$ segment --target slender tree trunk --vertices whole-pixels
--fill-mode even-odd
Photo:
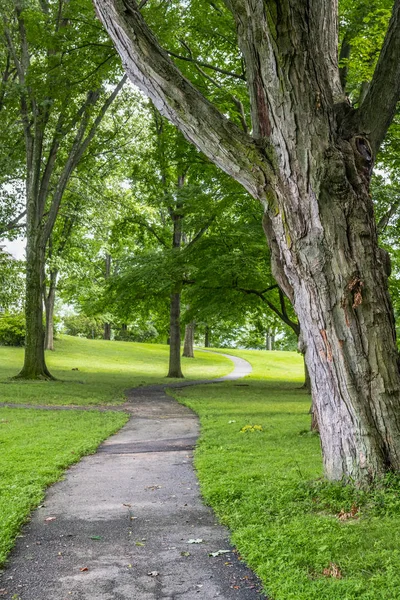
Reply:
[[[27,237],[26,260],[26,297],[25,301],[26,321],[26,333],[24,363],[23,367],[17,378],[26,379],[53,379],[46,365],[44,348],[45,336],[45,332],[43,322],[43,280],[45,253],[45,246],[38,231],[33,232],[34,224],[28,224],[29,233]]]
[[[183,374],[181,368],[181,341],[180,318],[180,292],[176,292],[171,295],[170,316],[170,342],[169,365],[169,369],[167,377],[174,378],[183,378]]]
[[[111,255],[108,253],[106,253],[105,262],[105,273],[104,277],[106,282],[109,278],[111,273]],[[109,323],[104,323],[104,327],[103,338],[105,340],[111,340],[111,324]]]
[[[176,285],[174,292],[171,294],[170,317],[170,342],[169,365],[169,369],[167,377],[184,378],[181,368],[181,351],[180,306],[180,297],[182,285],[182,279]],[[182,220],[183,218],[181,201],[178,199],[175,209],[170,211],[170,215],[173,223],[173,231],[172,246],[175,252],[179,252],[181,248],[182,236]],[[179,175],[177,184],[178,192],[184,185],[185,178],[184,175]]]
[[[270,351],[274,350],[274,345],[275,337],[273,334],[272,330],[268,330],[266,333],[266,350]]]
[[[205,328],[204,343],[204,347],[208,348],[209,346],[210,348],[210,333],[211,335],[210,329],[208,325],[206,325]]]
[[[46,328],[45,333],[45,349],[47,350],[54,351],[54,312],[56,291],[57,279],[57,271],[51,270],[50,275],[50,281],[49,288],[45,297]]]
[[[111,340],[111,324],[109,323],[104,323],[104,327],[103,338],[105,340]]]
[[[194,335],[196,323],[192,321],[185,326],[185,332],[184,345],[183,356],[189,358],[194,358]]]

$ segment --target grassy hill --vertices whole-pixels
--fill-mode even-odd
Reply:
[[[62,336],[55,344],[55,351],[46,353],[47,362],[51,372],[59,380],[54,382],[29,382],[9,381],[8,378],[15,376],[23,365],[23,348],[0,347],[0,402],[63,405],[83,405],[116,404],[123,402],[125,389],[143,385],[168,381],[165,377],[168,369],[168,355],[169,349],[167,345],[94,340],[68,336]],[[183,372],[187,379],[212,378],[227,374],[233,369],[232,362],[222,356],[196,352],[195,359],[182,359]]]

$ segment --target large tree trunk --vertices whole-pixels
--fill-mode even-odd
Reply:
[[[17,378],[30,379],[53,379],[46,365],[44,348],[45,336],[45,332],[43,322],[43,280],[45,253],[45,246],[38,231],[34,232],[34,224],[28,224],[28,230],[26,254],[26,296],[25,303],[26,325],[26,332],[24,365]],[[30,215],[28,211],[28,220]]]
[[[121,0],[95,0],[98,11],[116,46],[131,79],[152,98],[158,108],[214,162],[238,181],[266,207],[265,223],[272,257],[274,275],[280,286],[293,301],[306,346],[306,357],[320,429],[325,471],[330,480],[349,477],[357,481],[369,480],[391,469],[400,470],[400,382],[393,313],[388,293],[388,260],[378,246],[369,182],[374,157],[393,117],[400,94],[400,2],[395,2],[392,18],[372,82],[359,109],[354,111],[346,102],[340,81],[337,54],[337,2],[281,2],[270,7],[264,0],[224,0],[237,24],[238,41],[245,65],[252,115],[252,137],[242,132],[223,116],[179,71],[151,34],[135,2],[128,5]]]
[[[167,377],[176,378],[183,378],[183,374],[181,368],[181,342],[180,319],[180,292],[171,294],[170,317],[170,341],[169,364],[169,369]]]
[[[183,357],[194,358],[194,335],[196,323],[192,321],[185,326],[185,335],[184,342]]]
[[[57,279],[57,272],[52,270],[51,269],[50,275],[50,279],[49,288],[45,296],[46,329],[45,332],[45,349],[47,350],[54,351],[54,312],[56,291]]]

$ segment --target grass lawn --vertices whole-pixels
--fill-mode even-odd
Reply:
[[[232,532],[232,539],[247,562],[260,576],[270,597],[275,600],[400,600],[400,477],[391,476],[369,493],[339,484],[329,484],[322,479],[322,464],[318,437],[310,433],[309,398],[299,387],[303,373],[302,358],[294,353],[245,351],[228,351],[250,360],[255,371],[245,381],[173,391],[173,395],[200,414],[202,429],[201,439],[196,452],[196,465],[204,497]],[[248,424],[262,427],[241,432]]]
[[[0,565],[4,561],[22,524],[32,510],[40,503],[46,487],[61,477],[65,468],[96,449],[99,444],[122,426],[128,418],[126,414],[114,412],[50,411],[45,410],[0,408]],[[23,349],[0,347],[0,402],[53,405],[83,405],[118,404],[124,400],[124,390],[130,387],[164,381],[168,363],[168,347],[161,345],[95,341],[64,336],[57,343],[55,352],[46,354],[52,373],[60,380],[55,382],[11,382],[6,379],[16,374],[22,365]],[[199,352],[195,359],[184,359],[183,368],[188,378],[208,378],[221,376],[232,370],[232,363],[225,358]]]
[[[92,411],[44,411],[29,409],[23,410],[19,409],[1,408],[0,414],[0,566],[4,561],[22,524],[29,514],[41,501],[46,487],[61,477],[65,468],[77,461],[84,455],[94,451],[99,444],[122,426],[128,418],[126,414],[114,412],[103,413]]]
[[[0,347],[0,402],[63,405],[84,405],[117,404],[123,402],[125,389],[141,385],[165,382],[168,368],[168,359],[169,347],[165,345],[93,340],[67,336],[63,336],[56,343],[56,352],[47,352],[47,362],[51,372],[60,381],[50,382],[11,382],[7,379],[16,375],[22,366],[23,358],[23,348]],[[182,368],[187,379],[212,378],[227,374],[233,369],[232,363],[228,359],[211,354],[196,352],[196,359],[182,359]]]

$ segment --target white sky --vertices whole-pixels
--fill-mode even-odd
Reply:
[[[0,245],[5,246],[5,250],[9,252],[13,257],[19,260],[25,260],[25,254],[26,238],[21,238],[13,241],[3,240],[0,241]]]

